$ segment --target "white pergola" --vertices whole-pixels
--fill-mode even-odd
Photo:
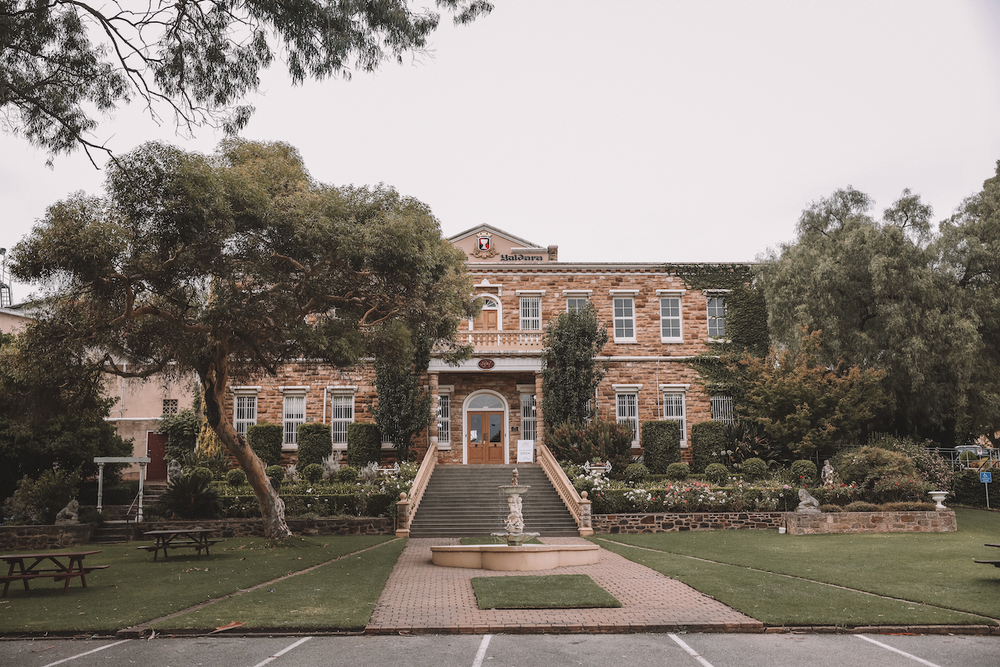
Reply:
[[[105,464],[124,463],[136,463],[140,466],[139,484],[137,522],[143,522],[143,483],[145,475],[145,467],[152,460],[148,457],[95,457],[94,462],[98,464],[99,470],[98,482],[97,509],[98,513],[102,513],[103,495],[103,472]]]

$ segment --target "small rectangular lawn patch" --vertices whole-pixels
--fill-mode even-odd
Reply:
[[[571,575],[475,577],[471,580],[480,609],[556,609],[573,608],[622,607],[621,603],[586,575]]]

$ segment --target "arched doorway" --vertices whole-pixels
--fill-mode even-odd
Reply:
[[[508,408],[505,400],[499,394],[489,391],[483,391],[472,394],[466,399],[463,412],[464,434],[464,461],[468,464],[501,464],[507,462],[507,438]]]

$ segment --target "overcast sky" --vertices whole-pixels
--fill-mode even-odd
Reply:
[[[933,206],[936,220],[947,216],[993,174],[1000,152],[1000,3],[985,1],[781,1],[495,0],[495,11],[470,26],[453,27],[447,18],[432,38],[432,52],[371,74],[292,87],[280,65],[270,70],[260,94],[247,99],[258,108],[243,136],[253,139],[286,141],[300,150],[313,177],[335,185],[386,183],[431,205],[447,237],[485,222],[543,246],[559,244],[561,261],[602,262],[751,261],[768,248],[792,240],[799,213],[812,202],[850,184],[874,197],[879,214],[908,187]],[[76,190],[100,194],[103,178],[82,153],[56,158],[54,169],[45,168],[46,155],[15,137],[0,135],[0,246],[10,248],[28,233],[48,206]],[[120,154],[150,139],[166,140],[192,150],[211,152],[222,136],[203,128],[193,140],[176,136],[171,124],[158,129],[137,107],[122,109],[94,135]],[[30,287],[14,284],[14,303],[27,298]]]

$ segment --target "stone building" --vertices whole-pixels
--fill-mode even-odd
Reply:
[[[542,439],[541,402],[543,333],[548,320],[591,301],[609,332],[609,341],[601,356],[608,360],[608,369],[594,399],[598,417],[631,423],[637,436],[633,443],[635,454],[642,452],[638,425],[646,420],[673,419],[682,422],[682,451],[689,447],[692,424],[732,414],[728,399],[707,395],[690,360],[708,351],[709,340],[725,338],[726,295],[724,290],[693,290],[659,264],[560,262],[557,245],[544,247],[484,224],[449,238],[452,243],[466,253],[476,296],[483,300],[482,313],[461,328],[460,338],[474,345],[475,355],[457,368],[433,357],[426,378],[437,420],[415,441],[418,455],[436,441],[441,463],[508,463],[517,461],[517,443]],[[331,425],[335,451],[346,451],[348,423],[374,421],[372,411],[377,398],[371,364],[344,369],[305,361],[288,365],[277,378],[262,380],[258,386],[231,386],[230,414],[237,429],[245,433],[249,425],[265,421],[285,425],[285,453],[294,454],[297,424],[319,421]]]

